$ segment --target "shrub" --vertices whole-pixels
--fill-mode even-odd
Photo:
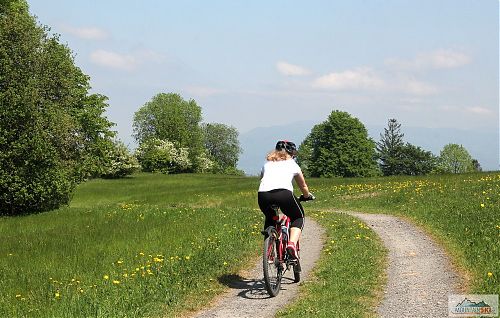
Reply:
[[[185,148],[177,148],[172,142],[155,138],[151,138],[140,145],[136,152],[136,156],[144,171],[150,172],[173,173],[179,173],[188,171],[192,164],[189,158],[189,151]]]
[[[108,154],[109,162],[102,177],[107,178],[121,178],[132,174],[140,169],[140,165],[137,159],[128,149],[121,141],[114,141],[114,147]]]

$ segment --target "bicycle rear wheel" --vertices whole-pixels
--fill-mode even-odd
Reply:
[[[266,289],[271,297],[275,296],[279,293],[281,284],[281,280],[283,272],[283,267],[279,260],[278,254],[277,250],[279,243],[277,239],[278,235],[275,229],[272,229],[269,233],[268,237],[264,240],[263,257],[263,264],[264,280]]]

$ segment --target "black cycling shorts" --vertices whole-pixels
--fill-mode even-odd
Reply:
[[[265,216],[264,230],[269,226],[274,225],[272,218],[274,212],[271,207],[273,204],[278,205],[281,209],[281,211],[291,219],[291,227],[296,227],[302,230],[304,225],[304,210],[300,203],[289,189],[277,189],[266,192],[258,192],[258,203],[261,210]]]

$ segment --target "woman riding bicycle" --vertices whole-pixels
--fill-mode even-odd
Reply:
[[[261,179],[258,194],[258,204],[265,217],[264,229],[275,224],[273,220],[274,211],[271,205],[278,205],[284,214],[288,216],[291,220],[289,241],[286,249],[292,257],[297,258],[297,254],[296,245],[299,239],[304,226],[304,211],[302,206],[293,193],[293,187],[292,180],[295,180],[302,193],[301,198],[305,200],[311,200],[315,197],[310,193],[301,170],[294,159],[297,154],[296,145],[292,142],[284,140],[285,141],[278,141],[274,150],[267,155],[267,160],[262,169],[261,174]]]

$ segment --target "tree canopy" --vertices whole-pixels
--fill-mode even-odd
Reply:
[[[377,144],[377,155],[381,171],[385,176],[396,175],[421,175],[429,173],[435,168],[436,159],[433,154],[409,143],[405,144],[403,139],[404,135],[401,131],[401,126],[396,119],[388,119],[388,127],[384,129],[384,134],[380,135],[381,139]]]
[[[49,35],[47,27],[39,26],[34,17],[30,16],[26,1],[2,1],[0,8],[0,186],[0,214],[15,214],[52,209],[68,202],[75,184],[90,176],[100,175],[105,166],[105,153],[113,147],[112,140],[115,133],[109,129],[114,125],[103,116],[107,105],[105,96],[87,93],[90,88],[89,79],[74,63],[72,53],[68,47],[59,43],[58,37]]]
[[[176,148],[187,148],[189,152],[189,158],[193,163],[197,162],[196,158],[203,152],[203,138],[200,123],[202,119],[201,108],[194,100],[185,101],[179,94],[171,93],[159,93],[143,106],[135,113],[133,122],[134,136],[138,143],[142,144],[152,138],[172,142]]]
[[[314,177],[360,177],[377,175],[378,171],[375,159],[375,142],[368,137],[367,130],[361,122],[346,112],[336,110],[331,113],[326,121],[314,126],[309,134],[300,146],[299,151],[298,159],[303,168],[305,174]]]
[[[240,153],[242,152],[238,138],[238,131],[233,127],[218,123],[206,123],[201,125],[204,139],[204,147],[209,157],[216,165],[212,168],[213,172],[220,173],[235,171]]]
[[[451,143],[444,146],[440,153],[438,167],[438,172],[447,173],[463,173],[475,171],[475,164],[473,161],[473,159],[467,150],[461,145]],[[477,162],[476,166],[479,166],[479,163]]]

